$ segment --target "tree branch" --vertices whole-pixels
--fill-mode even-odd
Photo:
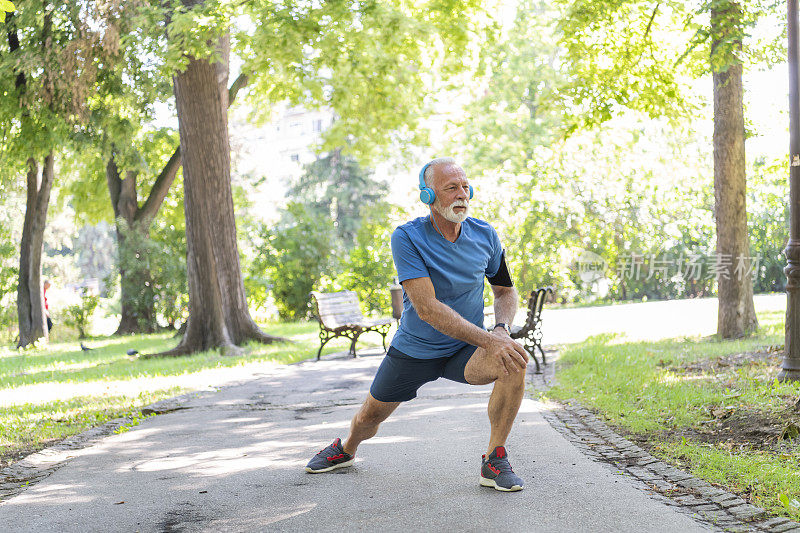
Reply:
[[[644,34],[643,36],[643,40],[646,40],[651,30],[652,25],[655,18],[657,14],[657,12],[661,2],[658,2],[655,7],[654,6],[653,12],[650,18]]]
[[[6,26],[8,30],[7,34],[9,43],[9,50],[12,54],[20,48],[19,40],[15,24],[12,28],[12,21],[14,17],[14,13],[8,13],[6,21]],[[24,72],[18,71],[14,87],[18,90],[26,85],[26,78]]]
[[[229,107],[231,103],[232,104],[236,97],[239,90],[246,86],[249,82],[248,76],[242,73],[237,78],[233,83],[229,89]]]
[[[157,178],[143,206],[137,212],[134,218],[137,222],[141,222],[148,227],[158,211],[170,188],[181,165],[180,145],[172,155],[162,171]]]
[[[646,42],[652,26],[654,20],[657,14],[661,2],[658,2],[655,6],[644,33],[642,37],[642,43],[643,47],[649,48],[651,57],[655,60],[653,54],[652,47],[647,47]],[[644,51],[644,49],[642,49],[637,60],[637,64],[640,62]]]

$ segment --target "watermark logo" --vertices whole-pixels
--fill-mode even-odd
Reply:
[[[581,280],[587,283],[591,283],[606,277],[606,273],[609,271],[609,266],[605,259],[599,255],[587,250],[582,250],[574,261],[574,266],[578,273]]]
[[[760,272],[761,256],[722,254],[705,255],[701,254],[691,254],[675,256],[663,254],[646,254],[630,253],[619,256],[613,270],[602,256],[587,250],[581,250],[572,265],[582,282],[591,283],[607,277],[611,272],[620,280],[648,281],[654,278],[661,281],[673,280],[682,278],[688,281],[700,281],[736,279],[741,282],[746,276],[756,279]]]

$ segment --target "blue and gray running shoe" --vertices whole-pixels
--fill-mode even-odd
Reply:
[[[514,473],[507,458],[507,454],[504,446],[497,446],[487,458],[485,454],[482,457],[482,463],[480,485],[485,486],[492,487],[500,491],[518,491],[523,489],[524,483],[522,479]]]
[[[306,472],[313,473],[318,473],[327,472],[336,469],[351,466],[354,462],[354,456],[346,453],[342,447],[340,439],[336,438],[333,443],[317,453],[305,467]]]

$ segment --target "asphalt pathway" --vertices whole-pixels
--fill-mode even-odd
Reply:
[[[381,356],[271,367],[245,381],[192,399],[177,411],[149,418],[129,431],[104,438],[94,446],[72,452],[61,468],[15,497],[0,504],[0,531],[70,532],[75,531],[310,531],[333,530],[378,531],[468,531],[619,532],[708,531],[707,527],[653,498],[623,475],[584,456],[543,420],[544,403],[525,399],[507,447],[513,467],[526,481],[525,491],[504,494],[478,485],[480,458],[488,440],[487,399],[492,386],[474,387],[441,380],[421,388],[420,397],[400,407],[375,437],[361,445],[354,467],[327,474],[309,475],[302,469],[311,456],[336,437],[345,437],[350,419],[365,395]]]

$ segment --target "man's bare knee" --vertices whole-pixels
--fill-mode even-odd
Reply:
[[[486,385],[494,382],[499,378],[502,373],[502,369],[492,360],[487,355],[483,348],[477,348],[475,352],[466,365],[464,373],[466,381],[472,385]]]

